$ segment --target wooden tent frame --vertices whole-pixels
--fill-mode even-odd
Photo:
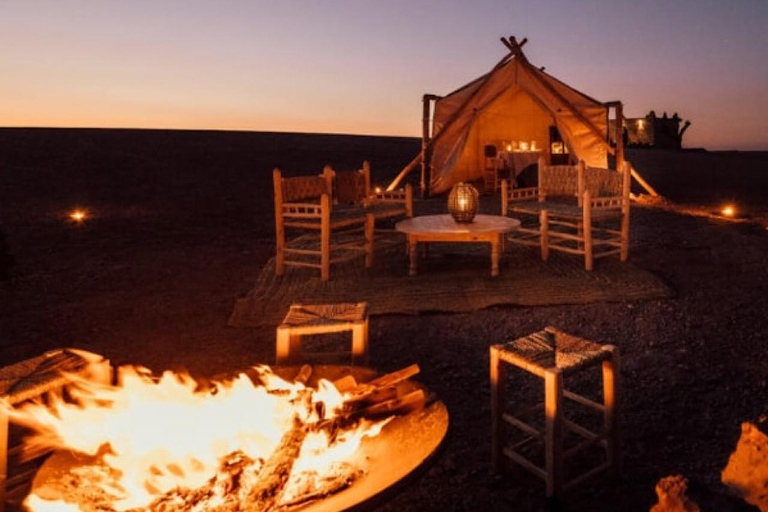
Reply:
[[[431,161],[432,151],[435,144],[485,86],[497,70],[514,58],[523,66],[529,70],[532,77],[559,101],[601,140],[609,154],[615,154],[616,168],[622,168],[624,161],[624,147],[622,134],[623,120],[623,105],[619,100],[603,103],[606,108],[606,117],[609,117],[610,109],[613,108],[616,121],[615,130],[616,148],[610,146],[607,133],[603,134],[592,122],[576,109],[549,83],[542,79],[523,53],[522,48],[527,42],[527,37],[518,43],[514,35],[508,38],[500,37],[501,41],[509,51],[488,73],[458,89],[455,92],[480,82],[476,89],[464,101],[445,122],[441,130],[436,134],[431,133],[431,120],[435,102],[443,97],[432,94],[425,94],[422,99],[423,108],[422,123],[422,143],[420,153],[409,163],[402,170],[386,189],[389,191],[394,190],[407,175],[419,164],[421,168],[420,186],[422,198],[429,195],[432,170]],[[630,166],[632,176],[651,196],[658,196],[657,192],[649,185],[635,169]],[[574,89],[577,93],[588,96]]]

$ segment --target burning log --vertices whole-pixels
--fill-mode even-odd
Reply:
[[[295,418],[293,428],[284,434],[277,448],[266,462],[259,473],[256,485],[247,491],[246,512],[263,512],[272,510],[279,501],[292,470],[294,463],[298,457],[305,438],[309,430],[306,424]]]
[[[417,363],[405,368],[382,376],[369,382],[360,384],[354,388],[348,393],[350,397],[346,402],[353,402],[365,400],[374,394],[383,390],[394,386],[402,382],[419,373],[420,369]]]

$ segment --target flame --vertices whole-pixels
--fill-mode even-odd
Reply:
[[[105,477],[104,491],[114,497],[113,507],[117,510],[145,507],[157,498],[175,489],[194,489],[211,480],[221,468],[223,459],[235,452],[254,460],[266,460],[278,446],[282,437],[298,420],[306,425],[336,417],[340,412],[345,398],[330,381],[320,380],[317,390],[283,380],[266,367],[255,368],[263,385],[255,385],[247,375],[241,374],[232,380],[215,382],[204,390],[190,375],[168,372],[156,377],[144,368],[122,367],[118,369],[118,386],[101,385],[72,376],[76,384],[70,391],[71,400],[56,399],[47,404],[33,403],[8,411],[12,421],[32,428],[36,435],[24,441],[30,445],[56,449],[64,448],[100,458],[109,469],[106,473],[115,478],[114,483]],[[303,478],[301,473],[312,472],[320,474],[331,472],[340,464],[355,464],[355,453],[363,438],[378,435],[386,421],[377,423],[361,422],[355,427],[336,433],[332,439],[325,430],[311,431],[304,440],[286,487],[291,488],[291,481]],[[36,512],[79,510],[61,502],[47,501],[31,494],[25,504]]]
[[[86,211],[81,209],[76,209],[69,213],[69,215],[70,219],[77,223],[81,223],[82,222],[86,219],[88,215]]]

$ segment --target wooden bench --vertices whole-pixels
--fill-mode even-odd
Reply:
[[[549,166],[540,158],[538,187],[512,189],[507,181],[503,181],[501,195],[502,215],[515,214],[521,216],[523,224],[509,239],[513,243],[540,247],[542,260],[547,261],[550,249],[584,256],[586,270],[593,270],[594,259],[617,254],[622,262],[628,259],[630,200],[629,196],[631,173],[629,164],[625,163],[620,171],[588,167],[582,161],[577,165]]]

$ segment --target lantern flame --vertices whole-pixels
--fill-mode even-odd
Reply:
[[[86,211],[82,209],[76,209],[69,213],[69,215],[70,219],[77,223],[81,223],[82,222],[86,219],[88,215]]]

